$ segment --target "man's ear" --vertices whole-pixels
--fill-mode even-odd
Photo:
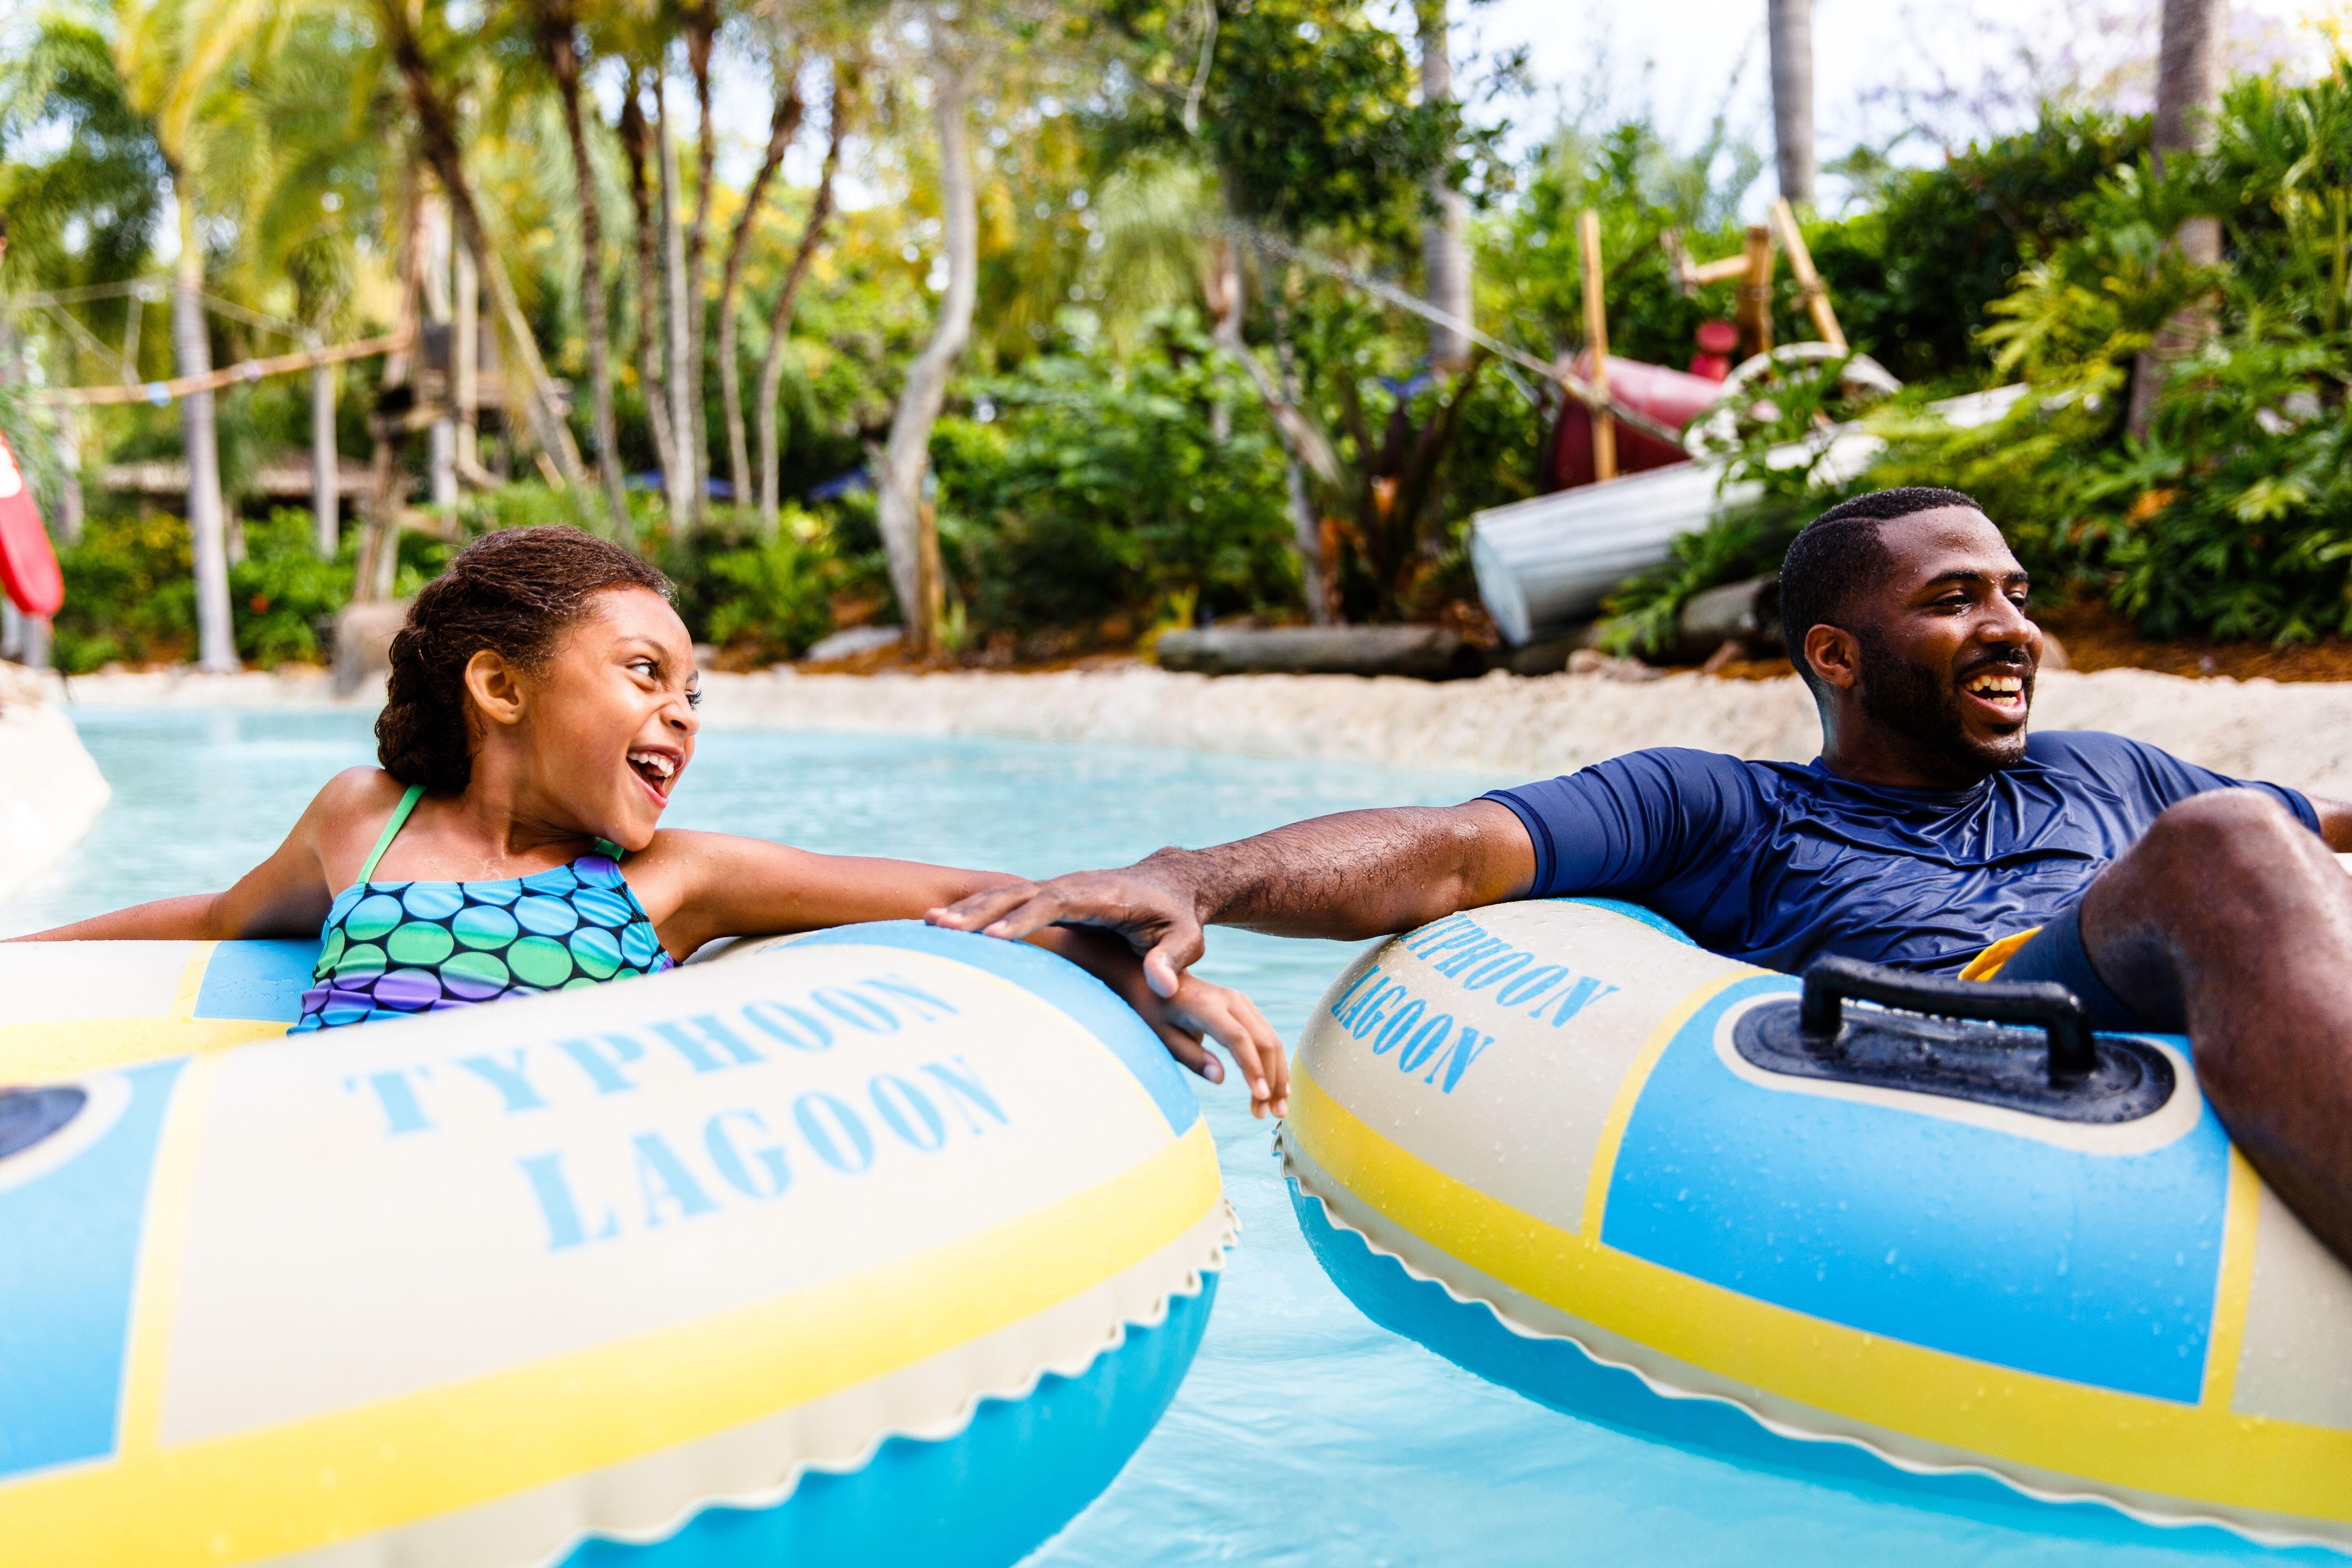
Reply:
[[[1825,624],[1816,624],[1807,631],[1801,652],[1818,676],[1829,686],[1841,689],[1852,689],[1858,684],[1859,640],[1849,631]]]
[[[464,684],[473,703],[487,722],[510,726],[520,721],[526,703],[519,671],[499,653],[486,648],[473,653],[464,670]]]

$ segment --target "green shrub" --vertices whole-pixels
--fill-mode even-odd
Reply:
[[[716,552],[708,559],[709,574],[723,590],[700,628],[705,640],[730,648],[747,648],[766,658],[797,657],[833,629],[832,598],[835,575],[829,537],[821,520],[797,508],[786,508],[772,536],[740,548]]]
[[[316,661],[321,652],[318,632],[349,600],[354,577],[351,546],[335,560],[321,560],[313,550],[313,519],[310,511],[278,508],[264,521],[246,524],[247,560],[231,567],[230,581],[234,632],[239,657],[266,665],[295,660]]]
[[[1083,626],[1119,613],[1140,618],[1171,595],[1192,593],[1202,614],[1282,613],[1297,605],[1297,577],[1289,551],[1282,454],[1253,391],[1240,371],[1206,342],[1188,312],[1157,322],[1155,350],[1122,364],[1102,351],[1041,358],[978,389],[996,418],[943,418],[933,439],[943,552],[951,583],[977,626],[1014,630]]]

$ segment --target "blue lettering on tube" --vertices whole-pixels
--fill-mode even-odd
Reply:
[[[1468,1068],[1492,1041],[1492,1037],[1484,1035],[1466,1024],[1462,1028],[1452,1047],[1442,1059],[1444,1073],[1443,1092],[1450,1094]],[[1440,1068],[1433,1064],[1423,1083],[1434,1081]]]
[[[1392,1016],[1380,1031],[1374,1040],[1372,1048],[1374,1056],[1384,1055],[1407,1035],[1424,1011],[1424,1005],[1417,998],[1411,1000]]]
[[[1464,988],[1472,991],[1483,990],[1499,984],[1533,962],[1533,954],[1515,950],[1479,966],[1464,979]]]
[[[1438,973],[1450,978],[1461,975],[1465,970],[1492,955],[1507,950],[1507,944],[1498,938],[1484,937],[1479,941],[1451,954],[1443,962],[1432,965]]]
[[[1352,1031],[1359,1018],[1390,989],[1390,981],[1383,975],[1377,985],[1359,997],[1339,1019],[1340,1026]]]
[[[1407,989],[1400,984],[1387,989],[1358,1010],[1349,1022],[1349,1033],[1358,1039],[1364,1039],[1390,1013],[1391,1008],[1404,999]]]
[[[646,1224],[651,1227],[663,1224],[662,1205],[666,1203],[676,1205],[680,1219],[715,1211],[718,1205],[706,1193],[677,1154],[656,1132],[645,1132],[635,1137],[636,1174],[645,1206]]]
[[[793,1049],[809,1052],[827,1050],[835,1039],[831,1028],[821,1020],[803,1009],[779,1002],[761,1000],[745,1005],[741,1012],[752,1025]]]
[[[1465,918],[1460,926],[1445,932],[1440,939],[1423,945],[1416,951],[1424,960],[1433,960],[1436,954],[1475,945],[1483,942],[1491,941],[1483,928]]]
[[[1544,994],[1568,977],[1570,971],[1564,966],[1549,965],[1512,978],[1498,990],[1496,1000],[1503,1005],[1515,1006]]]
[[[896,973],[887,975],[872,977],[861,983],[870,989],[913,1003],[927,1023],[932,1019],[931,1008],[936,1008],[942,1016],[957,1016],[960,1009]]]
[[[521,1158],[518,1163],[530,1181],[550,1231],[549,1251],[559,1251],[588,1241],[610,1239],[618,1233],[618,1220],[608,1206],[603,1223],[593,1238],[585,1232],[577,1205],[562,1169],[562,1153],[553,1152]]]
[[[1450,1014],[1440,1014],[1424,1024],[1400,1050],[1397,1066],[1402,1072],[1412,1073],[1445,1044],[1454,1024]]]
[[[792,1175],[781,1147],[771,1142],[747,1152],[764,1177],[759,1179],[727,1126],[729,1118],[740,1119],[761,1135],[768,1132],[766,1121],[753,1109],[730,1109],[715,1113],[705,1125],[704,1142],[713,1165],[728,1184],[752,1199],[774,1199],[789,1187]]]
[[[794,1119],[803,1135],[824,1162],[844,1173],[861,1174],[873,1164],[874,1140],[853,1108],[830,1093],[814,1091],[801,1096],[794,1105]],[[852,1157],[847,1159],[835,1138],[835,1131],[848,1143]],[[833,1126],[826,1126],[826,1116],[827,1112]]]
[[[1369,968],[1357,977],[1343,993],[1329,1005],[1328,1011],[1335,1018],[1339,1016],[1342,1009],[1356,994],[1368,983],[1379,976],[1381,972],[1376,965]]]
[[[430,1068],[423,1067],[399,1068],[343,1079],[347,1092],[358,1092],[362,1082],[373,1091],[385,1117],[387,1137],[434,1129],[436,1124],[425,1115],[408,1078],[413,1072],[419,1079],[430,1078]]]
[[[1551,1022],[1554,1027],[1561,1026],[1588,1006],[1617,990],[1615,985],[1604,985],[1594,977],[1585,976],[1579,978],[1573,986],[1559,999]],[[1528,1016],[1540,1016],[1544,1008],[1539,1005]]]
[[[923,1063],[921,1070],[937,1080],[947,1091],[948,1100],[975,1134],[984,1131],[984,1127],[972,1114],[972,1108],[983,1110],[1003,1126],[1009,1119],[961,1054],[953,1058],[953,1067],[944,1062]]]
[[[1440,937],[1471,923],[1465,915],[1456,913],[1407,933],[1402,943],[1409,951],[1420,955],[1424,954],[1427,946]]]
[[[877,1002],[837,988],[826,987],[812,992],[812,999],[836,1016],[856,1027],[870,1033],[896,1033],[900,1026],[896,1015]]]
[[[894,1134],[916,1149],[925,1152],[937,1151],[946,1142],[945,1120],[920,1089],[901,1077],[885,1074],[876,1077],[868,1085],[869,1097],[878,1115]],[[920,1123],[921,1136],[918,1136],[917,1124]],[[914,1120],[909,1121],[908,1112],[912,1112]]]
[[[546,1107],[547,1102],[530,1083],[524,1068],[525,1048],[518,1047],[510,1053],[510,1062],[500,1062],[488,1053],[457,1059],[455,1065],[475,1074],[501,1094],[503,1110],[509,1114]]]
[[[619,1070],[623,1066],[643,1058],[643,1047],[629,1035],[609,1031],[600,1036],[556,1041],[556,1047],[572,1058],[589,1077],[600,1093],[610,1094],[632,1090],[639,1086]]]
[[[715,1016],[705,1014],[682,1021],[661,1021],[649,1026],[654,1032],[680,1053],[698,1074],[720,1070],[731,1065],[755,1065],[769,1059],[739,1037]],[[731,1063],[715,1053],[713,1047],[733,1059]]]

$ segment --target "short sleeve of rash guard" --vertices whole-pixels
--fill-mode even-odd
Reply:
[[[2293,788],[2265,782],[2239,780],[2184,761],[2155,746],[2120,735],[2097,731],[2048,731],[2035,734],[2029,744],[2029,756],[2058,763],[2095,775],[2130,802],[2150,820],[2170,805],[2208,791],[2229,788],[2250,788],[2271,795],[2315,834],[2322,831],[2316,812],[2306,796]]]
[[[1754,771],[1737,758],[1696,750],[1662,748],[1629,753],[1560,777],[1487,794],[1517,815],[1534,844],[1537,865],[1530,897],[1640,892],[1673,879],[1710,855],[1727,851],[1740,842],[1763,809]]]

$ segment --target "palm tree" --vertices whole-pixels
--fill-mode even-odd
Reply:
[[[705,249],[714,187],[714,163],[717,147],[711,59],[722,21],[718,0],[687,0],[681,8],[682,32],[698,107],[694,214],[683,237],[686,354],[681,370],[685,391],[677,421],[685,426],[692,437],[682,445],[681,456],[691,461],[691,504],[688,515],[675,520],[674,526],[698,525],[707,509],[709,462],[704,374],[708,301],[704,287]]]
[[[1813,106],[1813,54],[1811,41],[1811,0],[1768,0],[1768,29],[1771,90],[1780,195],[1797,208],[1812,207],[1816,200],[1816,162]]]
[[[580,289],[593,398],[593,426],[603,488],[615,536],[627,540],[633,531],[618,447],[609,319],[604,285],[601,211],[595,169],[585,135],[582,100],[583,63],[578,44],[580,21],[572,0],[529,0],[539,57],[554,81],[563,115],[576,186],[582,248]]]
[[[761,164],[745,193],[729,247],[719,299],[719,352],[723,408],[729,440],[730,475],[734,504],[745,506],[751,495],[750,463],[741,398],[739,356],[739,324],[736,305],[749,257],[751,242],[768,190],[800,125],[805,110],[799,86],[801,62],[797,55],[780,53],[775,62],[775,89],[769,137]]]
[[[2151,147],[2159,173],[2169,156],[2192,154],[2210,144],[2210,118],[2219,92],[2226,0],[2163,0],[2156,107],[2151,131]],[[2178,313],[2137,357],[2126,425],[2133,435],[2145,439],[2168,362],[2193,349],[2210,331],[2210,317],[2193,306]],[[2214,216],[2193,216],[2182,222],[2172,241],[2185,259],[2207,268],[2220,261],[2220,223]]]
[[[267,141],[265,129],[254,121],[250,98],[235,90],[236,67],[251,68],[280,18],[250,3],[220,10],[192,0],[125,0],[119,11],[115,54],[130,103],[151,121],[174,204],[178,243],[172,310],[173,352],[181,375],[202,374],[212,369],[205,310],[205,265],[200,217],[211,188],[236,189],[234,172],[215,166],[252,158]],[[187,514],[194,549],[200,668],[210,672],[238,669],[229,608],[227,542],[214,398],[201,390],[180,399],[184,453],[189,471]]]
[[[760,513],[763,522],[772,528],[780,514],[779,399],[783,354],[789,338],[797,296],[833,210],[835,184],[846,134],[856,121],[860,74],[855,64],[835,61],[829,107],[828,145],[818,183],[790,267],[772,310],[759,376],[757,416],[760,429]]]
[[[1473,317],[1467,202],[1448,170],[1441,169],[1431,182],[1430,193],[1436,215],[1424,225],[1423,265],[1426,297],[1432,305],[1465,323]],[[1424,104],[1442,105],[1453,97],[1447,0],[1415,0],[1422,59],[1422,94]],[[1440,366],[1457,369],[1469,357],[1470,341],[1462,330],[1438,322],[1430,323],[1431,359]]]

